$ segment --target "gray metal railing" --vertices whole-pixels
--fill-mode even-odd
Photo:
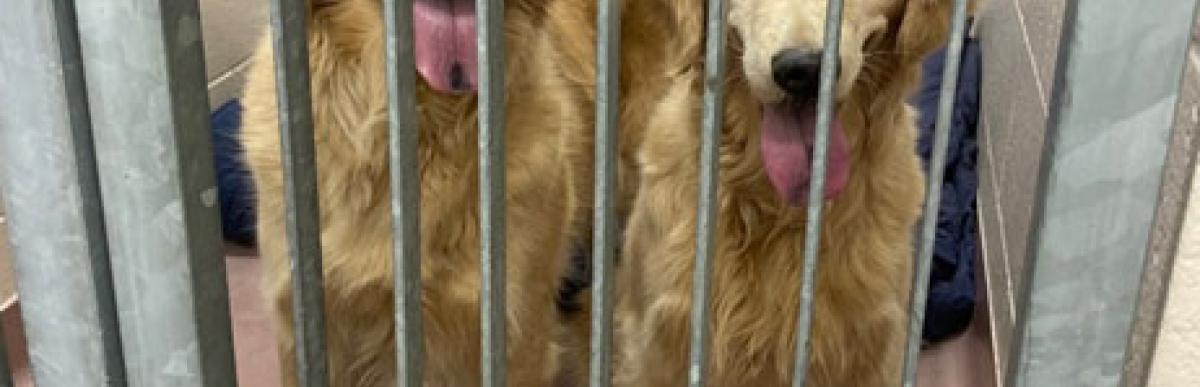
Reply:
[[[324,294],[316,161],[309,65],[307,30],[309,0],[271,0],[272,41],[274,50],[275,76],[286,205],[286,232],[291,263],[292,291],[297,379],[299,387],[323,387],[329,384],[324,306]]]
[[[505,37],[503,25],[504,0],[476,0],[478,61],[479,67],[479,104],[478,108],[479,132],[480,187],[481,269],[482,280],[480,289],[482,334],[482,374],[484,387],[506,387],[506,362],[507,358],[506,331],[507,323],[505,309],[506,298],[505,197],[506,182],[505,163],[505,52],[504,47]]]
[[[966,27],[968,0],[956,0],[952,14],[951,31],[946,52],[945,66],[943,70],[933,145],[930,158],[926,189],[926,199],[920,227],[920,243],[909,296],[909,322],[907,332],[907,344],[903,359],[903,387],[916,387],[916,382],[922,331],[924,325],[927,299],[932,265],[943,181],[951,126],[957,92],[958,77]]]
[[[593,247],[593,308],[591,316],[590,363],[589,387],[606,387],[611,385],[613,324],[615,298],[613,269],[618,241],[615,209],[617,158],[619,104],[620,0],[600,0],[597,15],[597,55],[595,163]]]
[[[85,199],[101,200],[127,381],[130,386],[207,386],[235,384],[230,315],[222,239],[220,233],[203,48],[198,4],[191,1],[112,0],[101,2],[87,1],[74,3],[100,187],[100,194]],[[26,325],[45,322],[28,318]]]
[[[423,350],[420,283],[420,197],[416,103],[416,81],[414,57],[413,18],[413,0],[384,0],[386,40],[389,102],[389,146],[393,247],[395,333],[397,352],[398,387],[416,387],[421,385],[423,377]]]
[[[1124,386],[1133,321],[1155,215],[1181,84],[1197,10],[1196,0],[1153,0],[1134,3],[1118,0],[1092,0],[1067,3],[1035,202],[1028,237],[1026,260],[1004,386],[1016,387],[1065,386]]]
[[[825,194],[827,154],[830,126],[833,120],[834,96],[840,66],[841,26],[843,19],[843,5],[841,0],[830,0],[827,6],[817,108],[817,119],[811,166],[811,179],[806,220],[800,300],[797,322],[795,355],[793,371],[793,387],[806,387],[808,379],[808,361],[810,354],[810,346],[813,300],[820,243],[821,223]]]
[[[703,109],[701,124],[700,167],[700,179],[698,201],[696,253],[693,277],[690,343],[691,349],[688,371],[688,387],[702,387],[707,373],[710,338],[709,319],[712,267],[712,262],[715,248],[716,208],[717,202],[719,133],[722,124],[725,78],[727,19],[727,0],[709,0],[706,27]]]
[[[109,250],[104,230],[99,181],[73,1],[48,1],[11,3],[0,17],[0,84],[10,85],[0,89],[0,176],[5,177],[3,196],[7,204],[10,235],[24,318],[29,322],[24,327],[34,377],[42,387],[77,386],[93,380],[108,380],[107,386],[125,386],[125,375],[109,261]],[[38,182],[13,182],[38,169]],[[14,85],[37,85],[17,93]],[[13,128],[37,128],[41,130],[17,130]],[[2,384],[13,385],[7,377]]]
[[[40,387],[93,385],[120,386],[236,386],[224,268],[217,229],[216,196],[209,141],[199,14],[195,0],[111,0],[104,2],[16,0],[0,14],[0,122],[0,161],[34,377]],[[318,204],[306,33],[307,0],[272,0],[272,19],[292,270],[298,379],[304,387],[328,386]],[[1093,67],[1095,51],[1071,50],[1102,45],[1080,17],[1104,18],[1100,7],[1121,5],[1126,0],[1099,0],[1085,5],[1070,2],[1056,90],[1055,127],[1048,145],[1037,227],[1031,230],[1030,271],[1008,385],[1066,385],[1060,376],[1095,364],[1112,365],[1111,373],[1121,372],[1118,363],[1058,363],[1063,373],[1034,373],[1030,366],[1040,357],[1035,339],[1044,337],[1055,322],[1029,317],[1047,308],[1062,307],[1063,300],[1035,295],[1062,262],[1092,247],[1077,243],[1071,252],[1053,249],[1045,242],[1056,235],[1071,241],[1066,226],[1109,219],[1094,211],[1069,219],[1051,216],[1072,193],[1081,168],[1062,149],[1083,149],[1084,114],[1095,111],[1068,97],[1103,99],[1104,93],[1064,78],[1119,70],[1115,67]],[[398,386],[421,386],[423,362],[420,280],[419,182],[411,0],[384,0],[388,90]],[[505,386],[505,149],[503,0],[477,0],[479,79],[482,373],[485,386]],[[620,0],[598,0],[593,299],[590,386],[611,385],[615,259]],[[708,362],[710,280],[714,249],[719,135],[723,116],[727,24],[725,0],[708,0],[698,214],[688,386],[704,387]],[[902,386],[914,386],[948,137],[967,16],[967,0],[955,0],[910,302]],[[797,324],[793,386],[806,386],[829,129],[833,116],[843,1],[829,0],[805,241],[804,264]],[[1195,0],[1155,0],[1158,27],[1161,36],[1180,36],[1157,47],[1179,68]],[[1166,76],[1132,100],[1152,107],[1144,118],[1159,136],[1167,127],[1178,79]],[[1128,243],[1143,247],[1148,208],[1130,206]],[[1161,169],[1161,160],[1150,158],[1137,169],[1117,169],[1126,187],[1137,184],[1136,175]],[[1152,27],[1137,25],[1116,31],[1132,41]],[[1114,126],[1103,135],[1128,140],[1134,128]],[[1135,276],[1096,273],[1133,289]],[[1149,154],[1165,153],[1161,135],[1143,147]],[[9,386],[8,370],[0,355],[0,387]],[[1152,199],[1153,188],[1132,191],[1140,199]],[[1104,350],[1121,351],[1119,335]],[[1128,324],[1123,320],[1103,332],[1118,332]],[[1119,267],[1140,273],[1140,261]]]

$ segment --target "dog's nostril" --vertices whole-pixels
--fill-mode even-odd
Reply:
[[[449,74],[449,82],[452,89],[458,91],[462,91],[468,89],[469,87],[466,73],[463,67],[460,63],[454,63]]]
[[[817,98],[821,66],[821,50],[786,49],[775,55],[772,59],[772,73],[775,83],[794,98]]]

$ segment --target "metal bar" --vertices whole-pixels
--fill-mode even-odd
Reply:
[[[323,387],[329,384],[324,312],[324,292],[315,146],[313,134],[313,118],[309,75],[307,27],[309,6],[309,0],[271,0],[272,39],[275,56],[275,71],[282,156],[286,196],[288,245],[291,260],[293,303],[293,324],[296,346],[296,362],[299,385],[306,387]]]
[[[1130,343],[1124,387],[1148,386],[1152,375],[1173,368],[1168,361],[1156,362],[1159,358],[1174,358],[1175,364],[1185,364],[1188,359],[1168,355],[1191,347],[1187,343],[1171,339],[1177,325],[1188,320],[1176,318],[1181,303],[1169,304],[1168,295],[1172,292],[1175,265],[1183,251],[1189,251],[1190,236],[1195,235],[1195,223],[1188,223],[1188,207],[1198,166],[1197,153],[1200,148],[1200,127],[1195,127],[1189,114],[1181,114],[1188,104],[1194,105],[1196,90],[1185,87],[1182,91],[1179,110],[1176,115],[1170,148],[1163,176],[1163,185],[1159,197],[1146,265],[1141,282],[1138,305],[1134,313],[1135,320],[1130,337]],[[1182,83],[1186,85],[1197,83],[1197,68],[1190,64]]]
[[[419,170],[416,101],[416,79],[414,69],[413,0],[385,0],[384,4],[387,47],[386,51],[389,99],[389,145],[393,250],[394,287],[395,291],[394,307],[397,365],[397,387],[420,387],[423,379],[423,350],[421,294],[420,237],[420,174]]]
[[[698,201],[696,254],[693,278],[690,344],[691,348],[688,375],[688,387],[704,387],[706,383],[711,332],[709,319],[712,269],[712,262],[715,248],[716,206],[717,201],[719,136],[723,121],[724,88],[726,60],[727,5],[725,0],[709,0],[707,6],[705,67],[700,164],[700,184]]]
[[[620,0],[599,0],[597,19],[597,66],[595,163],[593,249],[593,298],[590,377],[590,387],[606,387],[611,386],[612,340],[614,305],[614,286],[613,269],[617,239],[614,204],[617,182],[616,150],[618,143],[617,135],[619,115],[619,100]]]
[[[916,387],[919,353],[926,309],[928,289],[933,256],[945,166],[958,83],[966,25],[968,0],[956,0],[952,14],[950,34],[942,76],[937,119],[935,129],[932,153],[928,166],[929,170],[926,182],[926,198],[921,227],[921,238],[918,251],[917,265],[914,269],[909,298],[909,316],[906,347],[903,366],[903,387]]]
[[[19,1],[8,6],[0,18],[0,76],[0,100],[0,173],[3,195],[8,204],[12,247],[21,291],[26,334],[34,378],[44,387],[89,385],[125,386],[125,378],[96,166],[73,0]],[[0,332],[0,386],[12,386],[11,372]],[[32,181],[28,171],[39,170]]]
[[[84,63],[114,285],[129,386],[236,386],[226,279],[217,208],[200,17],[196,1],[111,0],[102,2],[78,2],[75,8]]]
[[[1152,0],[1133,3],[1121,0],[1067,2],[1038,187],[1029,236],[1026,269],[1017,309],[1017,321],[1005,381],[1006,386],[1065,386],[1114,387],[1124,384],[1129,338],[1162,176],[1196,5],[1196,0]]]
[[[481,244],[481,320],[482,378],[484,387],[504,387],[506,383],[506,320],[505,305],[506,299],[505,194],[506,190],[505,167],[505,61],[503,18],[504,0],[476,0],[477,50],[479,68],[478,143],[480,163],[479,175]]]
[[[53,0],[57,20],[55,24],[59,41],[59,50],[66,93],[72,100],[68,115],[71,121],[71,131],[76,157],[76,172],[80,181],[79,188],[85,215],[83,225],[88,231],[87,239],[96,247],[91,252],[90,261],[103,348],[106,359],[105,367],[108,375],[104,385],[114,387],[127,385],[126,376],[110,259],[104,222],[102,198],[90,115],[87,99],[87,89],[74,0]]]
[[[834,117],[835,89],[837,84],[843,8],[843,0],[830,0],[827,5],[817,110],[817,123],[813,148],[812,173],[809,190],[805,235],[804,262],[802,272],[800,302],[797,321],[793,382],[793,387],[805,387],[808,380],[807,372],[810,353],[810,342],[815,281],[820,245],[820,238],[826,174],[829,129]]]

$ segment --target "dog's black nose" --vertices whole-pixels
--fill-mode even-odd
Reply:
[[[820,79],[820,75],[822,54],[820,50],[787,49],[772,57],[772,72],[775,83],[794,98],[805,99],[817,97]]]

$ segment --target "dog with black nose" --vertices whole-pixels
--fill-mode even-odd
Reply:
[[[394,341],[392,231],[389,192],[387,89],[383,13],[380,0],[314,0],[309,2],[308,37],[324,270],[328,352],[331,387],[393,387],[397,378]],[[421,299],[424,339],[424,385],[434,387],[481,386],[479,171],[476,91],[479,85],[474,0],[414,0],[413,6],[417,87],[418,155],[420,166]],[[541,28],[546,0],[511,0],[504,2],[504,38],[506,50],[506,178],[507,380],[509,386],[546,387],[554,384],[565,349],[556,341],[562,326],[555,305],[556,289],[565,266],[574,197],[561,144],[564,130],[583,125],[583,116],[566,95],[565,85],[552,79],[549,48]],[[285,229],[284,192],[271,44],[267,36],[258,47],[246,87],[243,143],[257,190],[260,248],[264,263],[264,290],[277,322],[283,386],[296,386],[296,353],[293,339],[291,285]]]
[[[845,0],[826,164],[825,205],[816,276],[810,360],[807,370],[810,387],[880,387],[898,384],[912,256],[912,231],[920,212],[924,180],[916,150],[915,113],[905,102],[917,85],[922,59],[945,42],[954,0]],[[709,386],[783,387],[791,385],[805,237],[806,212],[810,183],[826,19],[827,0],[729,0],[728,68],[719,143],[717,214],[711,280]],[[688,380],[690,319],[696,239],[702,101],[704,93],[705,2],[696,0],[626,0],[621,8],[621,162],[634,176],[620,178],[632,195],[618,271],[617,344],[620,348],[614,383],[626,387],[676,387]],[[560,61],[568,78],[585,86],[594,75],[595,57],[586,49],[570,49],[594,37],[594,31],[578,31],[578,26],[596,18],[596,10],[589,0],[556,2],[552,8],[555,39],[570,59]]]

